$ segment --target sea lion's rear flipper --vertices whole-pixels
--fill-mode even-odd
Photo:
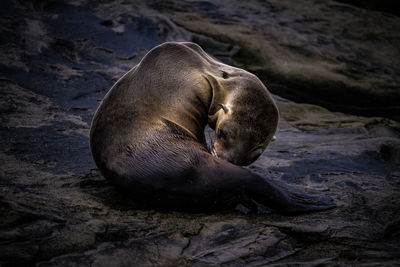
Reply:
[[[217,200],[223,196],[234,195],[238,202],[235,204],[240,204],[252,210],[257,210],[256,206],[252,204],[253,201],[261,205],[278,213],[285,214],[294,214],[318,211],[327,210],[336,207],[332,200],[328,197],[313,196],[269,177],[263,177],[246,169],[214,157],[210,158],[209,156],[202,159],[209,159],[196,169],[199,175],[198,180],[203,182],[203,186],[199,184],[196,189],[199,190],[202,186],[210,188],[202,191],[210,192],[213,191],[219,192],[213,196],[209,195],[209,199],[213,197]]]
[[[260,204],[273,209],[278,213],[289,214],[293,214],[311,212],[331,209],[336,207],[332,199],[328,197],[314,196],[287,185],[279,181],[273,180],[271,178],[259,177],[264,181],[259,181],[258,186],[254,188],[250,191],[255,191],[254,200]]]
[[[336,207],[331,198],[324,196],[315,196],[304,193],[298,194],[300,193],[289,191],[285,192],[290,200],[290,206],[286,209],[288,213],[307,212],[326,210],[331,209]]]

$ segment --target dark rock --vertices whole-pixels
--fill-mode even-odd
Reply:
[[[396,164],[400,164],[400,143],[397,139],[396,141],[388,142],[385,143],[381,145],[380,150],[381,155],[384,160]]]
[[[349,3],[349,4],[368,9],[372,10],[381,11],[389,13],[391,13],[398,16],[400,15],[400,11],[398,7],[398,2],[394,0],[336,0],[339,2]]]
[[[263,78],[274,93],[298,102],[306,102],[321,105],[333,110],[370,116],[379,115],[399,120],[400,109],[399,78],[400,65],[399,54],[399,18],[376,12],[366,10],[332,1],[325,2],[291,1],[272,1],[266,2],[248,1],[244,4],[240,2],[224,1],[220,0],[213,13],[191,12],[187,2],[176,1],[173,9],[165,7],[160,11],[171,15],[177,23],[188,30],[207,35],[221,41],[237,45],[242,49],[233,58],[242,66]],[[226,19],[215,18],[215,13],[225,13]]]
[[[343,111],[397,118],[399,73],[398,48],[398,18],[331,1],[245,1],[165,1],[91,2],[77,0],[68,4],[61,1],[2,1],[0,12],[0,266],[83,266],[94,265],[113,266],[186,265],[199,266],[216,265],[239,266],[290,265],[398,265],[400,208],[399,123],[387,118],[374,117],[368,118],[334,112],[313,104],[296,103],[275,95],[281,117],[276,141],[272,142],[266,151],[249,169],[313,194],[333,198],[337,208],[330,211],[287,217],[262,209],[263,214],[231,212],[188,213],[150,210],[139,206],[126,194],[113,187],[100,175],[90,155],[88,140],[89,125],[98,103],[117,79],[137,63],[150,48],[164,41],[195,41],[220,60],[243,67],[260,75],[275,93],[294,99],[320,104]]]

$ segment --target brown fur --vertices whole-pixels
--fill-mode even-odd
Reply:
[[[243,70],[220,63],[206,54],[198,45],[191,43],[165,43],[151,50],[140,63],[121,78],[108,93],[95,114],[90,131],[90,141],[92,153],[97,165],[105,177],[111,182],[128,190],[135,199],[158,206],[180,209],[223,207],[229,208],[241,203],[251,200],[276,209],[281,212],[300,212],[326,209],[334,206],[330,203],[293,190],[238,166],[249,164],[259,156],[272,138],[277,126],[278,112],[275,103],[266,88],[257,77]],[[213,148],[217,158],[211,155],[205,144],[204,129],[207,123],[216,130],[217,135],[223,129],[226,138],[222,139],[217,137]],[[227,107],[225,112],[220,106]]]

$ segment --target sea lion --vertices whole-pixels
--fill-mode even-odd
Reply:
[[[145,55],[141,62],[120,78],[106,95],[95,114],[90,128],[90,147],[95,162],[103,175],[112,183],[125,189],[137,201],[155,206],[183,210],[197,210],[231,208],[241,204],[254,209],[254,202],[273,209],[281,213],[295,213],[322,210],[334,207],[330,200],[312,196],[254,173],[237,165],[247,165],[256,160],[272,139],[277,127],[278,119],[278,110],[269,92],[260,80],[254,75],[241,69],[221,63],[204,52],[201,47],[193,43],[168,42],[155,47]],[[203,130],[208,123],[216,131],[215,144],[208,150]]]

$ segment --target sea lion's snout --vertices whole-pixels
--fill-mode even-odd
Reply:
[[[259,156],[258,154],[257,156],[250,159],[243,159],[245,160],[241,159],[235,159],[227,160],[230,162],[236,165],[241,166],[245,166],[249,165],[255,161]]]
[[[223,159],[235,165],[242,166],[248,165],[253,162],[251,161],[244,161],[240,158],[236,157],[229,151],[221,152],[217,152],[217,151],[214,145],[211,149],[210,151],[213,156]]]
[[[232,153],[227,152],[221,153],[221,151],[218,153],[215,146],[213,145],[210,150],[210,153],[214,156],[218,158],[220,158],[232,163],[235,164],[233,157],[231,154]],[[238,165],[237,163],[236,165]]]
[[[210,150],[210,153],[214,156],[225,160],[235,165],[240,166],[245,166],[249,165],[258,159],[261,155],[264,150],[265,149],[257,149],[259,150],[252,152],[254,153],[238,153],[232,150],[226,150],[222,149],[221,151],[216,149],[217,148],[213,145]]]

